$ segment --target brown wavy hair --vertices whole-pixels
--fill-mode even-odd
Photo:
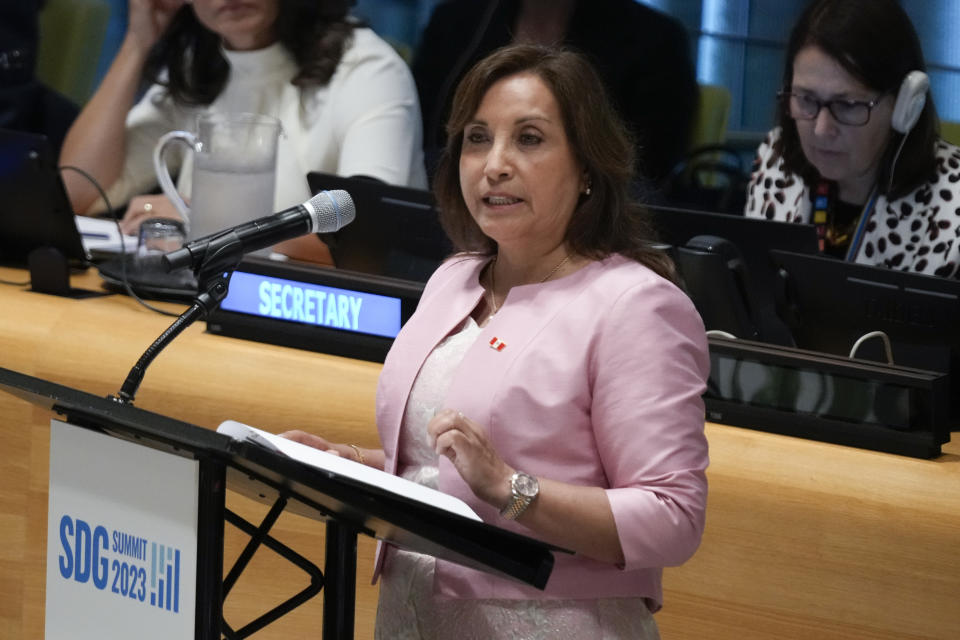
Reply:
[[[892,93],[895,98],[902,81],[911,70],[926,70],[919,38],[907,15],[895,0],[815,0],[807,6],[792,30],[787,49],[783,77],[783,88],[788,91],[792,85],[794,60],[801,49],[811,46],[819,47],[862,84],[881,93]],[[892,130],[878,176],[878,184],[884,191],[890,182],[889,198],[894,199],[904,196],[929,180],[936,170],[935,148],[939,133],[939,124],[932,98],[929,94],[918,121],[908,134],[891,179],[890,173],[893,157],[903,135]],[[782,156],[787,171],[801,176],[808,185],[813,184],[820,178],[818,172],[803,154],[794,120],[790,117],[788,103],[779,101],[776,118],[782,134],[774,149]]]
[[[446,129],[448,138],[434,180],[434,191],[440,213],[440,221],[457,250],[492,255],[497,251],[496,243],[482,232],[467,208],[460,186],[459,163],[465,127],[473,118],[485,94],[499,80],[521,73],[534,73],[549,87],[559,106],[568,140],[577,160],[586,172],[591,188],[590,196],[582,194],[570,220],[564,239],[571,252],[594,259],[602,259],[612,254],[621,254],[645,265],[667,279],[677,281],[673,264],[666,254],[653,246],[656,239],[648,211],[632,199],[630,193],[634,164],[634,145],[626,127],[613,106],[596,71],[583,55],[569,49],[528,45],[509,45],[495,51],[477,63],[461,80],[455,93]]]
[[[183,5],[164,34],[151,50],[144,68],[143,79],[146,84],[158,83],[165,86],[176,103],[189,105],[204,105],[212,103],[222,91],[229,77],[229,64],[221,52],[221,37],[201,24],[189,5]],[[276,28],[278,40],[291,52],[300,70],[291,82],[297,86],[325,85],[331,78],[350,40],[354,28],[361,25],[348,19],[348,10],[353,0],[280,0]]]

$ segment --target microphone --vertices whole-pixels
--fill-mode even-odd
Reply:
[[[355,205],[347,190],[331,190],[320,192],[302,204],[272,215],[263,217],[187,243],[181,248],[163,255],[162,262],[165,270],[169,272],[186,267],[195,268],[216,251],[233,243],[239,243],[243,254],[269,247],[279,242],[310,233],[332,233],[352,222],[355,217]]]

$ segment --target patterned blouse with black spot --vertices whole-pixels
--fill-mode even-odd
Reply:
[[[896,269],[946,277],[957,277],[960,264],[960,148],[939,139],[936,150],[937,170],[932,179],[904,197],[891,201],[881,194],[866,226],[862,242],[855,258],[856,263],[885,266]],[[773,145],[779,136],[779,127],[770,132],[759,148],[749,183],[745,216],[809,224],[812,214],[812,200],[809,188],[800,177],[783,171],[781,158],[774,153]]]

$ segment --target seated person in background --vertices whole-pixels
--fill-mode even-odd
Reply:
[[[125,231],[134,232],[144,219],[157,216],[180,217],[165,195],[142,196],[157,186],[151,155],[159,137],[170,130],[195,130],[196,117],[202,113],[248,112],[274,116],[283,126],[278,152],[274,211],[300,204],[311,196],[305,175],[311,171],[367,176],[400,186],[426,187],[421,144],[421,119],[412,75],[401,57],[370,30],[356,25],[347,15],[348,0],[247,0],[241,4],[209,0],[130,0],[128,31],[108,74],[68,134],[60,163],[82,167],[106,187],[111,203],[129,203],[123,224]],[[65,175],[68,191],[76,211],[93,212],[103,207],[93,186],[78,175]],[[316,236],[305,236],[277,247],[290,256],[329,262],[329,252]],[[133,105],[142,80],[151,84],[142,99]]]
[[[938,119],[928,91],[920,42],[908,18],[896,0],[816,0],[808,6],[793,29],[789,42],[776,126],[759,149],[750,182],[745,215],[775,220],[817,224],[825,253],[857,262],[952,278],[960,266],[960,215],[960,149],[938,138]]]
[[[434,184],[443,224],[460,253],[447,260],[428,281],[417,310],[396,339],[382,369],[377,396],[377,422],[384,450],[363,450],[302,432],[288,432],[287,437],[399,475],[462,498],[487,522],[574,550],[578,555],[559,554],[545,591],[392,547],[381,549],[377,571],[382,575],[376,637],[477,638],[539,637],[547,619],[550,638],[658,638],[652,614],[662,605],[661,567],[684,563],[699,545],[705,517],[707,450],[702,399],[709,365],[704,327],[691,302],[672,281],[672,263],[650,247],[647,213],[629,200],[633,147],[593,68],[578,53],[529,45],[512,45],[491,54],[466,74],[454,96],[446,147]]]
[[[0,3],[0,128],[46,135],[53,150],[59,151],[67,131],[79,112],[79,107],[66,97],[44,85],[35,76],[37,60],[39,35],[38,16],[44,4],[41,0],[7,0]]]
[[[419,93],[424,120],[425,149],[430,170],[444,143],[443,129],[456,83],[469,67],[494,49],[511,43],[562,44],[586,54],[599,72],[619,112],[630,127],[637,144],[638,173],[653,183],[661,182],[687,152],[699,93],[685,27],[669,16],[631,0],[453,0],[437,5],[421,38],[412,66]]]

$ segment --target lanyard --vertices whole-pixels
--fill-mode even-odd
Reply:
[[[867,223],[872,214],[878,195],[878,188],[874,186],[861,214],[854,234],[847,252],[845,260],[850,262],[854,261],[863,237],[864,231]]]
[[[813,222],[817,232],[820,253],[825,252],[826,235],[830,208],[836,192],[834,183],[822,179],[817,185],[815,192],[813,206]],[[878,194],[878,188],[874,186],[867,201],[862,210],[845,256],[845,261],[854,261],[863,237],[866,225],[875,207]]]

